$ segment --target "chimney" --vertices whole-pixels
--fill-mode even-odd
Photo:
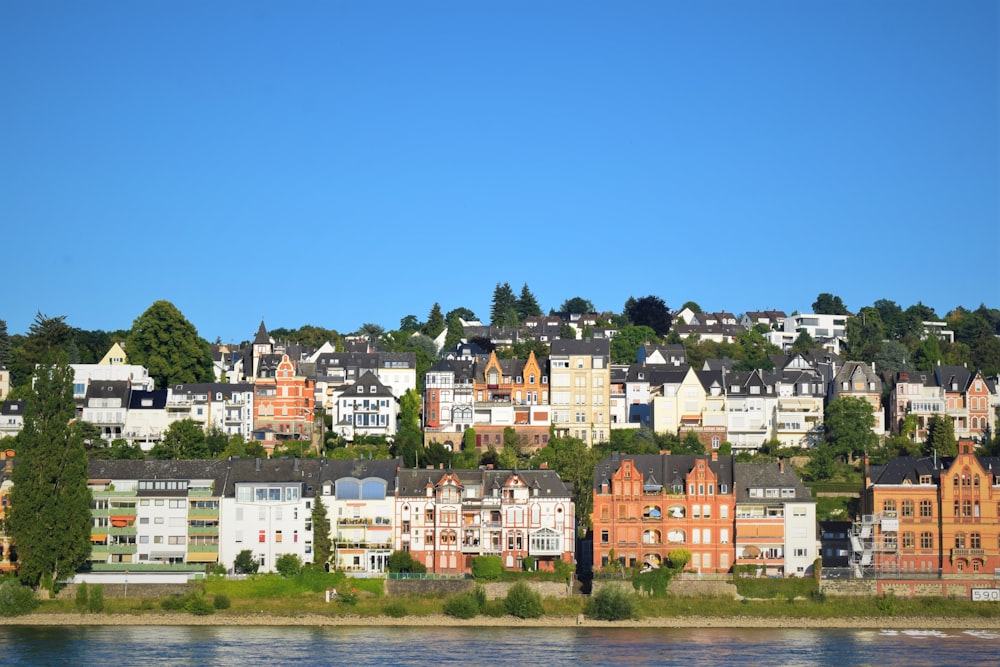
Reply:
[[[714,461],[718,461],[719,456],[717,451],[713,451],[711,454],[711,460]]]
[[[547,462],[542,462],[539,467],[540,470],[548,470],[549,468]]]
[[[780,458],[778,460],[778,465],[779,473],[784,474],[785,470],[784,459]]]

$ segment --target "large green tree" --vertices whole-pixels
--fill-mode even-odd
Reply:
[[[831,401],[827,406],[824,415],[824,422],[826,446],[831,447],[834,455],[844,458],[846,462],[873,450],[878,443],[878,437],[873,430],[876,423],[871,403],[863,399],[851,396],[844,396]]]
[[[661,337],[667,334],[672,323],[672,318],[669,310],[662,298],[650,295],[635,299],[629,299],[625,308],[625,313],[630,323],[636,326],[649,326],[657,336]]]
[[[27,395],[23,428],[16,439],[16,454],[10,507],[7,514],[7,530],[17,547],[19,562],[18,575],[25,584],[36,586],[43,582],[55,586],[87,562],[90,554],[91,494],[88,488],[87,459],[82,437],[74,424],[73,373],[62,352],[49,352],[38,367],[32,391]]]
[[[212,457],[204,430],[201,425],[191,419],[183,419],[170,424],[164,433],[162,441],[153,446],[149,453],[152,458],[160,460],[195,459],[206,459]]]
[[[443,346],[443,350],[451,350],[464,339],[465,333],[461,318],[456,313],[449,318],[447,328],[447,334]]]
[[[314,564],[325,567],[331,558],[333,547],[331,533],[331,524],[327,510],[321,496],[317,494],[315,497],[311,517],[313,526]]]
[[[156,302],[134,321],[126,343],[126,350],[130,363],[145,366],[158,389],[181,383],[211,382],[214,378],[213,363],[209,343],[200,337],[196,329],[173,304],[164,300]]]
[[[632,364],[637,362],[639,347],[648,342],[655,343],[659,341],[653,329],[647,326],[630,325],[620,329],[610,342],[610,354],[612,363],[621,364]]]
[[[877,309],[870,307],[864,307],[856,316],[848,318],[845,327],[848,356],[850,360],[872,362],[881,350],[882,344],[886,337],[886,328]]]
[[[423,327],[422,333],[434,340],[446,328],[446,322],[439,303],[435,302],[430,311],[426,322]]]
[[[527,317],[540,316],[542,312],[536,298],[529,288],[526,282],[524,283],[517,302],[517,312],[519,321],[524,322]]]
[[[592,302],[581,297],[577,296],[564,301],[560,308],[560,312],[574,314],[588,314],[596,311]]]
[[[509,283],[498,283],[495,288],[493,296],[490,314],[491,314],[491,325],[500,327],[517,326],[518,322],[518,300],[513,291]]]
[[[813,312],[817,314],[842,315],[847,315],[848,311],[841,298],[830,293],[820,293],[817,297],[816,301],[812,304]]]

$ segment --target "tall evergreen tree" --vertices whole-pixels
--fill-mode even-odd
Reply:
[[[130,363],[145,366],[158,389],[181,383],[210,382],[214,379],[213,363],[209,343],[200,337],[196,329],[172,303],[162,300],[156,302],[134,321],[126,343],[126,350]]]
[[[325,566],[331,558],[333,547],[331,533],[331,525],[327,511],[320,495],[315,495],[311,518],[313,527],[314,564]]]
[[[8,333],[6,321],[4,320],[0,320],[0,367],[9,369],[11,362],[11,352],[10,341]]]
[[[447,335],[444,342],[443,349],[447,351],[452,349],[462,341],[465,335],[464,328],[461,319],[457,314],[453,314],[448,321],[447,331]]]
[[[527,317],[540,316],[542,312],[537,300],[526,283],[524,283],[517,302],[517,311],[519,322],[524,322]]]
[[[446,323],[439,303],[435,302],[428,316],[427,322],[424,324],[423,333],[432,339],[436,339],[438,335],[445,330]]]
[[[71,576],[90,556],[91,496],[87,483],[87,460],[82,436],[74,423],[73,372],[61,351],[48,353],[35,373],[35,383],[26,400],[23,428],[15,440],[16,455],[10,506],[7,515],[7,529],[17,547],[19,562],[18,575],[23,582],[34,587],[45,581],[55,587],[59,580]]]
[[[491,324],[498,327],[515,326],[518,324],[518,301],[509,283],[502,283],[504,284],[497,283],[494,293],[491,308]]]

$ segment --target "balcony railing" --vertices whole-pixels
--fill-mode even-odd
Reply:
[[[985,549],[975,548],[977,549],[969,548],[955,548],[951,550],[951,558],[953,559],[957,557],[985,557]]]

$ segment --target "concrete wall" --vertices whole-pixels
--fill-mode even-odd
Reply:
[[[127,587],[123,584],[88,584],[88,588],[92,589],[98,585],[102,586],[104,598],[121,598],[125,597],[138,599],[147,598],[161,598],[173,595],[183,595],[193,589],[200,588],[201,583],[167,584],[137,584],[129,583]],[[68,584],[55,595],[56,599],[75,599],[76,594],[79,584]]]
[[[737,595],[736,586],[723,580],[704,580],[672,579],[668,585],[667,590],[668,594],[680,597],[711,596],[722,596],[736,599]],[[591,595],[608,586],[619,587],[632,592],[636,592],[631,581],[616,579],[596,579],[592,582]]]

